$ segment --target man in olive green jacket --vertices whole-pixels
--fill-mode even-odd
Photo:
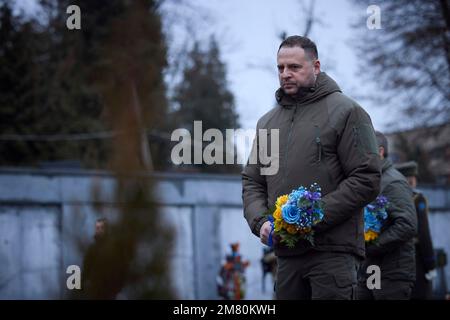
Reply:
[[[379,237],[372,243],[366,245],[366,259],[362,265],[359,275],[358,298],[362,300],[374,299],[379,300],[409,300],[416,275],[414,238],[417,232],[417,220],[413,198],[413,192],[404,176],[395,169],[391,161],[386,158],[388,154],[388,141],[382,133],[376,132],[379,148],[379,154],[382,161],[382,174],[380,188],[380,193],[388,199],[387,219],[383,224]],[[380,287],[369,289],[367,282],[368,275],[366,271],[370,265],[379,267],[380,273]]]
[[[253,233],[266,244],[272,228],[265,214],[274,204],[278,196],[289,193],[300,186],[308,187],[316,182],[322,189],[325,219],[314,227],[314,247],[308,241],[299,241],[294,249],[289,248],[280,243],[275,243],[278,267],[275,290],[277,299],[354,299],[357,285],[357,268],[360,259],[364,257],[364,234],[362,208],[376,198],[379,191],[380,165],[374,131],[368,114],[355,102],[343,94],[334,80],[321,71],[316,46],[310,39],[293,35],[282,42],[277,57],[277,61],[281,88],[276,92],[277,106],[263,116],[257,123],[258,135],[254,142],[254,150],[258,155],[261,148],[272,150],[271,145],[263,146],[259,129],[269,129],[262,134],[271,135],[271,129],[279,130],[279,154],[274,155],[279,167],[276,173],[264,174],[264,167],[258,160],[256,164],[249,162],[242,173],[244,214]],[[267,135],[262,141],[271,141]]]

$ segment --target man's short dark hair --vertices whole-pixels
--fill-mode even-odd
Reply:
[[[303,48],[305,52],[309,59],[313,60],[314,59],[318,59],[318,51],[316,45],[313,41],[306,37],[295,35],[294,36],[290,36],[283,40],[279,47],[278,51],[283,47],[287,47],[291,48],[296,46],[299,47]]]
[[[384,149],[384,157],[388,157],[388,142],[386,137],[385,136],[385,135],[378,131],[375,131],[375,133],[377,141],[379,147],[383,147]]]

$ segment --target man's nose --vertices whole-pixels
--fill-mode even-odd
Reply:
[[[282,79],[286,79],[291,77],[291,73],[286,69],[284,69],[280,74],[280,75]]]

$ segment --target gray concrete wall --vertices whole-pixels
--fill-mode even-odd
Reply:
[[[0,172],[0,299],[31,299],[63,298],[66,291],[66,267],[73,264],[80,265],[82,260],[75,239],[82,239],[87,242],[92,241],[95,219],[102,215],[114,220],[114,180],[110,174],[103,172],[10,169],[2,168]],[[161,216],[172,224],[176,232],[176,241],[172,256],[172,275],[174,286],[179,298],[188,299],[217,299],[215,281],[217,273],[226,253],[230,252],[229,243],[240,242],[242,256],[251,262],[247,272],[247,299],[271,299],[271,278],[266,279],[267,292],[262,292],[262,275],[260,263],[263,247],[257,238],[252,235],[242,214],[241,191],[241,181],[239,176],[181,174],[155,174]],[[450,191],[429,187],[422,189],[429,199],[431,207],[430,222],[435,246],[444,248],[450,254]],[[94,205],[93,189],[99,190],[96,200],[111,209],[99,213]],[[447,266],[447,281],[450,285],[450,266]]]
[[[69,265],[81,265],[82,259],[76,239],[83,239],[86,243],[92,240],[96,218],[102,215],[114,220],[114,179],[107,172],[101,172],[10,169],[0,169],[0,298],[36,299],[64,297],[67,275],[66,270]],[[256,237],[252,236],[242,214],[240,177],[234,176],[183,174],[156,174],[156,191],[162,217],[170,222],[176,231],[176,240],[172,258],[172,272],[175,289],[180,299],[217,299],[216,288],[216,275],[225,256],[230,251],[229,244],[236,241],[241,242],[243,257],[251,260],[247,274],[249,279],[247,298],[254,299],[270,298],[270,292],[263,294],[261,290],[261,270],[259,262],[262,252],[262,246]],[[99,190],[96,200],[108,209],[99,213],[94,206],[93,189]]]

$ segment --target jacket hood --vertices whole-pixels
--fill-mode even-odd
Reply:
[[[315,85],[313,87],[307,88],[305,93],[301,95],[294,96],[286,95],[281,87],[276,91],[275,96],[278,103],[279,104],[284,107],[289,107],[295,105],[296,103],[303,104],[310,103],[319,100],[328,95],[335,92],[341,92],[341,90],[335,81],[324,72],[321,72],[317,77]]]
[[[382,174],[383,173],[391,167],[393,166],[393,164],[391,160],[387,158],[384,158],[381,163],[382,170]]]

